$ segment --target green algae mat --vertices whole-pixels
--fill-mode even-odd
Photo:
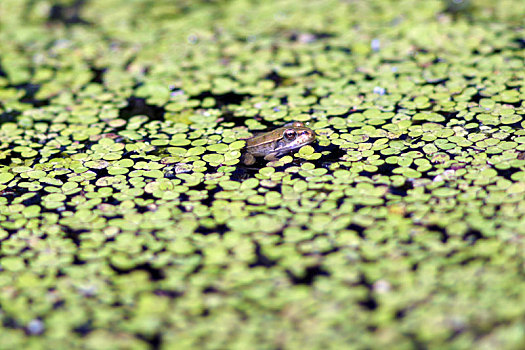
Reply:
[[[0,349],[525,349],[525,54],[524,8],[521,0],[489,1],[300,1],[0,0]],[[261,159],[247,167],[240,162],[247,137],[299,120],[316,132],[317,141],[269,163]]]

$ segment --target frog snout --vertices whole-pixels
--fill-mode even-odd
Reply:
[[[315,133],[311,130],[304,130],[299,134],[304,138],[309,138],[314,139],[315,137]]]

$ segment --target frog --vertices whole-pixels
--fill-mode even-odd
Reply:
[[[268,132],[256,135],[251,138],[246,140],[246,146],[241,161],[246,165],[251,165],[255,163],[257,157],[263,157],[267,161],[274,161],[283,155],[315,141],[315,135],[314,131],[307,127],[302,122],[296,121],[284,125],[284,126]]]

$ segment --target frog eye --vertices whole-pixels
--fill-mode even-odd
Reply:
[[[295,139],[297,135],[296,131],[293,129],[286,129],[284,132],[284,137],[288,140],[290,141]]]

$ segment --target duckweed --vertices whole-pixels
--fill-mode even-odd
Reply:
[[[484,348],[519,349],[525,347],[524,228],[525,159],[524,104],[525,87],[523,10],[520,1],[348,1],[322,0],[305,3],[297,1],[133,1],[3,0],[0,7],[0,52],[0,314],[3,348],[174,349],[228,349],[258,347],[266,349],[327,348]],[[317,133],[317,142],[271,162],[260,160],[249,168],[240,162],[246,138],[293,121],[302,121]]]

